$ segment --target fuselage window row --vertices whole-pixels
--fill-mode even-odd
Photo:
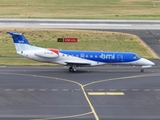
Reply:
[[[86,58],[90,57],[88,58],[98,58],[98,55],[91,55],[79,56],[77,53],[76,55],[72,54],[73,55],[67,54],[62,54],[62,56],[66,56],[65,55],[69,57],[69,56],[74,57]],[[99,57],[100,59],[100,56]]]

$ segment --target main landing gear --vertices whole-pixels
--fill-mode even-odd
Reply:
[[[69,71],[71,72],[75,72],[76,70],[77,69],[73,67],[69,67]]]

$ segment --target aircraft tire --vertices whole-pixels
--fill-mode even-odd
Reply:
[[[72,72],[74,72],[74,69],[71,67],[69,67],[69,71]]]
[[[144,72],[144,69],[139,70],[142,72]]]

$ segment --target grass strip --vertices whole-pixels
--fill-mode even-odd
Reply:
[[[160,2],[157,0],[78,0],[28,0],[1,0],[0,5],[0,17],[3,18],[37,18],[68,19],[122,19],[133,20],[131,19],[140,20],[159,20],[160,18],[160,13],[159,15],[160,7]]]

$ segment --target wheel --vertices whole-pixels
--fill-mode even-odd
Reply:
[[[75,70],[71,67],[69,67],[69,71],[72,72]]]
[[[76,66],[70,66],[69,69],[70,72],[75,72],[76,70]]]
[[[144,72],[144,69],[139,70],[142,72]]]
[[[72,67],[69,67],[69,71],[71,72],[75,72],[77,70]]]

